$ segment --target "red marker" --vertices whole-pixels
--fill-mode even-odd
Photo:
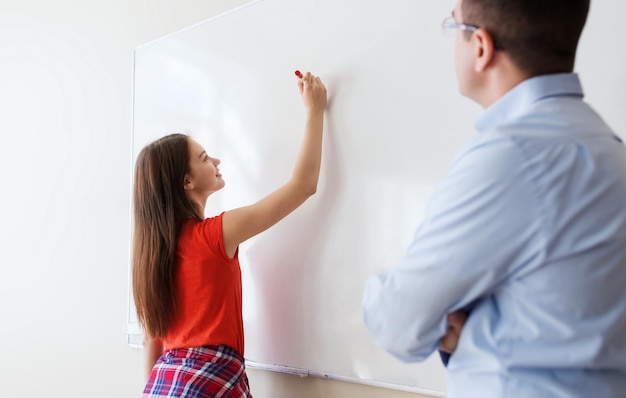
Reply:
[[[298,70],[297,71],[296,69],[295,74],[298,78],[302,79],[303,77],[302,73]]]

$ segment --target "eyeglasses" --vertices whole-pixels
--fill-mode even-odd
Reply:
[[[463,31],[474,32],[480,28],[478,26],[456,22],[453,16],[450,16],[445,18],[442,22],[442,28],[444,33],[449,32],[453,30],[459,30]],[[498,42],[494,41],[494,46],[495,50],[500,51],[504,49]]]
[[[449,16],[444,19],[442,23],[442,28],[444,32],[452,30],[460,30],[465,31],[474,32],[479,29],[478,26],[465,24],[461,23],[457,23],[452,16]]]

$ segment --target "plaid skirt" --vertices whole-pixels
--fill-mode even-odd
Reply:
[[[196,348],[166,350],[153,367],[150,377],[144,389],[142,398],[163,398],[167,397],[208,398],[220,397],[227,398],[251,398],[243,357],[235,350],[226,346],[208,346]]]

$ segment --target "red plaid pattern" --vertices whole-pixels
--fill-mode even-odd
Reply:
[[[152,371],[141,398],[159,398],[174,397],[197,398],[251,398],[243,357],[235,350],[226,346],[210,346],[197,348],[166,350],[162,356],[158,359]]]

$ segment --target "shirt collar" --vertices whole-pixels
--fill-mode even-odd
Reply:
[[[538,76],[527,79],[511,89],[507,93],[486,109],[476,122],[475,126],[477,131],[483,133],[491,130],[497,126],[524,113],[531,104],[537,101],[548,97],[559,96],[574,96],[583,99],[583,91],[577,74],[573,73],[563,73],[561,74],[551,74]]]

